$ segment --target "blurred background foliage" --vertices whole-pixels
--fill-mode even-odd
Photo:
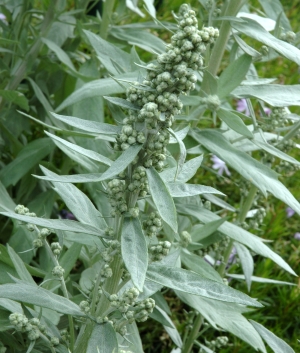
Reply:
[[[0,197],[3,201],[7,192],[16,203],[22,203],[40,215],[57,217],[60,211],[65,207],[47,183],[32,177],[32,174],[40,174],[39,163],[60,174],[75,173],[81,169],[55,146],[44,133],[45,127],[19,113],[20,110],[42,122],[51,126],[62,127],[48,112],[54,110],[75,90],[87,82],[103,77],[105,71],[99,63],[82,30],[87,29],[99,34],[101,21],[99,17],[103,10],[101,1],[71,0],[34,1],[24,0],[0,0],[0,12],[6,16],[6,23],[0,20]],[[256,256],[255,275],[297,283],[295,287],[256,283],[252,283],[251,296],[258,299],[266,306],[262,309],[247,315],[266,326],[277,335],[288,342],[295,351],[299,351],[300,327],[299,297],[300,280],[294,278],[282,270],[269,260]],[[272,248],[290,264],[297,274],[300,269],[299,263],[300,241],[294,237],[295,232],[300,232],[299,216],[295,215],[288,219],[286,213],[286,205],[271,197],[261,202],[268,211],[263,225],[258,235],[273,241]],[[281,84],[299,84],[299,66],[281,57],[271,61],[256,63],[259,77],[276,77]],[[156,321],[150,320],[140,326],[145,353],[159,352],[164,353],[169,352],[172,343],[168,335]],[[197,182],[215,187],[231,197],[227,201],[238,208],[240,197],[236,174],[231,177],[217,177],[203,168],[197,176]],[[105,120],[113,121],[106,108],[103,115],[103,98],[94,97],[67,108],[62,113],[101,122]],[[27,231],[0,217],[0,241],[3,245],[8,242],[17,252],[28,248],[32,239]],[[172,310],[172,319],[177,325],[179,332],[183,334],[187,325],[193,325],[193,313],[170,292],[166,291],[166,297]],[[113,20],[116,25],[150,21],[148,14],[143,18],[125,8],[125,1],[118,1],[116,5],[116,12]],[[172,11],[176,12],[182,2],[181,0],[155,0],[158,20],[173,22]],[[299,1],[281,0],[294,33],[299,31]],[[221,349],[222,353],[237,353],[255,352],[247,345],[229,333],[230,347]],[[299,181],[300,172],[294,174],[282,176],[281,180],[299,201],[300,197]],[[120,48],[128,52],[130,48],[125,41],[114,35],[109,35],[108,40],[118,44]],[[150,31],[168,42],[170,33],[155,25]],[[151,60],[152,54],[141,48],[135,48],[143,61]],[[234,287],[247,293],[246,284],[232,280]],[[30,253],[19,254],[25,262],[29,263],[33,259]],[[205,334],[206,340],[212,340],[216,332],[210,329]],[[259,9],[259,1],[249,1],[252,11]],[[295,148],[292,154],[299,161],[299,149]],[[200,7],[199,1],[189,1],[194,8]],[[211,169],[211,160],[206,158],[204,166]],[[79,143],[81,137],[75,136],[68,135]],[[234,272],[239,272],[238,263],[233,268]],[[224,65],[227,65],[228,56],[224,56]],[[18,11],[10,12],[19,4]],[[299,113],[296,108],[292,108],[292,112]],[[87,188],[86,193],[93,192]],[[54,11],[56,5],[59,10]]]

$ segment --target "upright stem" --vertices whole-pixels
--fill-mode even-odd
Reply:
[[[193,324],[193,327],[191,332],[187,339],[185,344],[182,350],[182,353],[187,353],[191,352],[191,350],[194,344],[194,342],[197,338],[198,334],[202,324],[202,317],[200,313],[198,313],[195,320]]]
[[[210,59],[207,70],[213,75],[215,76],[217,73],[226,48],[230,33],[231,28],[230,21],[224,20],[221,25],[220,30],[220,34],[215,44],[211,53]],[[229,0],[225,6],[222,16],[236,16],[243,3],[243,0]],[[204,78],[201,88],[205,93],[208,93],[209,87],[208,80]]]
[[[110,23],[111,19],[111,16],[113,11],[115,0],[106,0],[104,3],[104,7],[103,11],[102,20],[100,31],[100,36],[104,39],[106,39],[108,34],[108,27]]]
[[[68,315],[68,318],[70,330],[70,348],[71,352],[73,352],[75,340],[75,334],[73,320],[72,315]],[[44,240],[44,243],[46,250],[50,256],[55,266],[59,266],[59,263],[57,259],[54,255],[47,240]],[[63,294],[65,298],[69,299],[69,297],[65,282],[64,277],[60,278],[61,283],[61,287]]]

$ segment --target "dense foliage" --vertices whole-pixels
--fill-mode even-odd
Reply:
[[[288,60],[297,67],[300,63],[299,38],[293,31],[279,0],[261,0],[254,5],[241,0],[213,1],[200,0],[187,4],[170,3],[174,10],[163,1],[65,1],[1,0],[0,5],[1,79],[0,96],[1,157],[0,182],[1,239],[0,250],[0,352],[123,352],[251,352],[292,353],[295,336],[287,329],[279,339],[270,329],[260,313],[267,315],[272,298],[264,293],[270,285],[296,297],[299,293],[293,290],[295,271],[268,243],[269,230],[265,226],[274,213],[275,197],[287,208],[287,217],[300,212],[300,205],[282,181],[281,175],[292,179],[300,164],[293,156],[299,134],[299,116],[292,108],[300,105],[298,84],[284,85],[265,69],[273,60]],[[278,266],[289,274],[289,280],[279,280],[273,274]],[[163,325],[166,339],[157,337],[162,335],[159,325]],[[260,289],[252,296],[252,288],[258,284]],[[254,299],[245,293],[241,280]],[[263,275],[256,269],[267,267]],[[153,330],[149,336],[150,319]]]

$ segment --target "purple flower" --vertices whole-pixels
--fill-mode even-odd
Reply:
[[[75,216],[70,212],[68,210],[64,210],[64,209],[59,212],[60,216],[64,219],[75,220],[77,220]]]
[[[263,108],[266,115],[269,116],[270,116],[270,115],[272,111],[270,108],[266,107]]]
[[[0,20],[5,21],[6,21],[6,16],[4,14],[0,13]]]
[[[238,112],[242,112],[243,113],[247,116],[250,116],[250,112],[248,108],[247,102],[245,98],[241,98],[243,99],[238,100],[236,105],[236,109]]]
[[[211,157],[211,161],[213,162],[212,168],[216,170],[217,170],[219,175],[223,175],[223,172],[225,172],[227,176],[230,176],[231,174],[226,165],[225,162],[218,158],[218,157],[214,155]]]
[[[296,240],[300,240],[300,233],[298,232],[297,231],[294,235],[294,237]]]
[[[295,212],[291,207],[287,207],[286,210],[286,214],[287,218],[288,218],[292,217],[295,213]]]

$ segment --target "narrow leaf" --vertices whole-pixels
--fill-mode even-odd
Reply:
[[[221,108],[217,110],[217,113],[218,117],[228,125],[228,127],[242,135],[243,135],[249,138],[253,138],[254,137],[252,133],[247,127],[243,121],[239,116],[228,110]]]
[[[78,305],[77,305],[68,299],[53,293],[40,287],[35,286],[27,284],[22,282],[21,286],[20,283],[0,285],[0,297],[14,300],[25,303],[32,304],[42,307],[48,308],[64,314],[68,314],[78,316],[82,316],[84,315],[81,311]]]
[[[257,85],[242,85],[236,88],[232,93],[232,95],[238,98],[255,98],[260,99],[272,106],[277,107],[300,106],[300,85],[290,85],[268,84],[261,84]]]
[[[103,78],[105,79],[100,79],[89,82],[85,84],[77,90],[75,91],[69,96],[56,108],[56,112],[62,111],[64,109],[69,106],[79,102],[84,99],[87,98],[113,94],[122,93],[126,90],[120,86],[114,79],[110,78]],[[134,81],[136,81],[137,76],[137,72],[132,72],[124,74],[114,77],[117,78],[122,78]]]
[[[221,218],[214,221],[207,223],[203,225],[195,225],[190,233],[192,238],[193,242],[201,242],[201,240],[207,237],[217,231],[220,226],[226,221],[226,218]]]
[[[121,129],[119,127],[109,124],[99,122],[95,121],[87,120],[82,119],[71,116],[67,116],[61,115],[51,112],[51,115],[55,118],[71,126],[81,129],[81,130],[97,134],[115,134],[119,133]]]
[[[198,169],[201,165],[203,158],[203,156],[201,155],[190,160],[185,163],[184,164],[178,176],[177,177],[177,182],[182,182],[184,183],[191,179],[196,173]],[[175,168],[171,168],[167,169],[160,173],[161,178],[166,182],[173,182],[176,174],[177,167],[173,167]]]
[[[165,222],[177,233],[177,218],[176,209],[172,198],[165,184],[155,169],[151,167],[152,168],[146,169],[149,185],[151,195],[154,203],[160,215]]]
[[[249,69],[252,62],[252,57],[247,54],[243,54],[237,59],[229,64],[227,68],[223,71],[219,78],[218,85],[218,95],[220,99],[224,98],[236,88],[244,79]]]
[[[280,266],[290,273],[296,275],[289,265],[277,254],[271,250],[268,246],[263,243],[262,239],[251,233],[229,222],[226,221],[217,229],[222,233],[239,242],[245,245],[258,254],[271,259]],[[180,213],[197,218],[200,222],[207,223],[217,220],[220,220],[221,218],[212,212],[204,208],[199,208],[199,206],[184,204],[186,205],[177,205],[177,211]]]
[[[113,104],[114,104],[121,107],[126,109],[139,111],[140,109],[140,107],[124,99],[116,97],[103,96],[103,98],[104,98]]]
[[[124,261],[125,265],[131,276],[131,279],[133,283],[138,289],[142,293],[148,264],[148,254],[147,243],[140,222],[138,218],[131,218],[127,217],[124,220],[122,231],[121,241],[122,257]]]
[[[300,205],[294,197],[284,185],[279,181],[275,172],[266,166],[254,159],[246,153],[234,148],[223,136],[220,132],[209,130],[204,130],[193,133],[193,137],[221,159],[230,165],[246,179],[256,186],[266,195],[268,191],[288,205],[298,213],[300,214]]]
[[[91,335],[89,339],[86,353],[111,353],[118,352],[118,343],[116,333],[112,326],[108,323],[104,324],[100,324],[95,326]]]
[[[37,225],[51,229],[58,230],[62,230],[74,232],[78,232],[86,234],[90,234],[98,236],[102,236],[104,232],[92,226],[85,224],[80,223],[75,221],[58,219],[47,219],[22,215],[16,213],[10,212],[0,212],[2,215],[28,223],[36,224]]]
[[[236,303],[258,307],[263,307],[260,303],[246,295],[225,285],[215,281],[210,280],[190,271],[179,268],[158,264],[150,264],[148,268],[146,276],[148,280],[158,283],[170,288],[196,295],[227,302]]]
[[[250,292],[251,284],[251,279],[253,274],[254,266],[254,262],[252,256],[247,248],[243,245],[237,242],[234,242],[234,245],[237,251],[242,267],[245,277],[248,289],[249,293]]]
[[[251,280],[252,282],[265,283],[272,284],[287,285],[296,286],[296,284],[294,283],[282,281],[274,280],[272,279],[259,277],[255,276],[251,276]],[[245,275],[227,273],[226,276],[232,278],[236,279],[240,279],[245,280]]]
[[[273,351],[275,353],[295,353],[295,351],[285,342],[270,331],[267,329],[262,325],[252,320],[249,320],[255,329],[269,346]]]
[[[28,101],[26,98],[23,93],[17,91],[9,90],[0,90],[0,96],[4,98],[4,100],[9,101],[7,102],[13,103],[17,105],[22,109],[26,110],[27,112],[29,109]]]
[[[2,169],[0,173],[0,179],[4,186],[7,187],[11,185],[14,185],[28,172],[53,150],[54,146],[53,142],[48,138],[41,138],[43,139],[38,139],[31,142],[22,149],[15,159],[4,167]]]
[[[277,38],[272,35],[260,25],[255,21],[244,17],[242,23],[232,22],[231,24],[233,28],[251,37],[252,38],[257,40],[271,48],[272,48],[282,55],[299,65],[300,65],[300,50],[294,46]]]
[[[197,296],[192,295],[185,293],[176,291],[177,296],[184,302],[196,310],[217,330],[221,328],[235,335],[252,346],[255,349],[266,353],[266,349],[260,336],[246,318],[241,314],[248,311],[245,307],[232,303],[228,303],[220,301]]]
[[[224,195],[223,193],[213,188],[208,186],[191,184],[187,184],[176,182],[170,182],[165,184],[170,194],[173,198],[180,197],[186,197],[204,194],[214,193],[215,194]]]
[[[69,142],[57,136],[52,134],[45,131],[46,134],[53,140],[55,144],[59,147],[62,145],[69,149],[71,151],[73,151],[100,163],[109,166],[112,164],[112,161],[108,158],[94,151],[86,149],[82,147],[75,144]]]
[[[171,134],[176,140],[178,142],[180,151],[177,162],[177,168],[175,176],[174,181],[176,180],[180,171],[181,171],[187,155],[185,144],[183,143],[182,139],[179,134],[178,134],[171,129],[168,129]],[[189,129],[189,125],[187,131],[187,133]]]
[[[91,182],[97,182],[107,180],[112,178],[116,176],[124,170],[135,158],[138,154],[144,145],[138,144],[131,146],[121,154],[103,174],[96,173],[82,174],[61,176],[57,175],[55,176],[51,175],[43,176],[34,176],[38,178],[54,182],[82,183]]]
[[[23,261],[22,260],[14,250],[14,249],[7,244],[8,251],[9,255],[18,274],[20,279],[24,281],[33,285],[36,285],[34,280],[33,279],[25,266]]]

